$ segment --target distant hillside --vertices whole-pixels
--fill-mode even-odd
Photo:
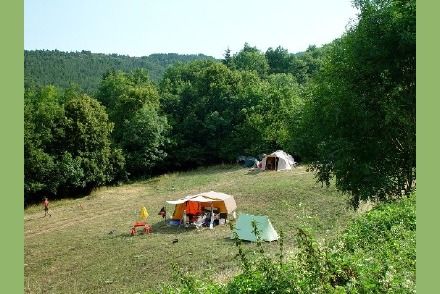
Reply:
[[[90,51],[72,52],[64,52],[56,50],[24,50],[24,87],[27,88],[31,85],[45,86],[51,84],[60,87],[69,87],[70,84],[77,84],[87,93],[91,95],[97,88],[105,72],[111,69],[129,71],[138,68],[147,68],[154,83],[160,81],[166,69],[171,65],[177,62],[188,62],[199,59],[215,59],[212,57],[201,54],[187,55],[182,55],[174,53],[162,54],[152,54],[148,56],[140,57],[132,57],[124,55],[112,54],[91,53]]]

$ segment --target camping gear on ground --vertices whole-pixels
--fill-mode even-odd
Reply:
[[[237,234],[239,239],[243,240],[252,241],[256,241],[257,238],[253,231],[252,222],[255,221],[256,223],[257,229],[259,232],[260,239],[266,241],[274,241],[279,239],[278,233],[276,232],[267,216],[259,216],[247,214],[240,214],[237,220],[235,227],[235,231]]]
[[[189,195],[177,200],[166,201],[167,203],[175,205],[175,209],[171,219],[170,224],[176,224],[177,220],[181,224],[186,225],[187,222],[192,223],[197,222],[200,216],[204,213],[211,214],[205,218],[205,225],[207,220],[209,220],[208,226],[210,227],[219,222],[215,217],[226,219],[228,214],[230,214],[234,212],[237,206],[233,196],[220,192],[208,191],[210,192],[205,192],[194,195]]]
[[[293,157],[289,154],[281,150],[277,150],[279,151],[276,151],[271,154],[265,156],[262,160],[260,169],[263,170],[273,170],[277,171],[286,170],[290,170],[298,164],[295,162]]]
[[[236,162],[239,163],[243,163],[243,167],[246,168],[255,168],[257,167],[259,162],[256,158],[252,156],[247,156],[241,155],[237,157]]]
[[[197,221],[193,223],[196,228],[201,228],[205,223],[207,216],[208,215],[204,213],[202,214],[198,217]]]
[[[145,206],[143,206],[141,210],[141,219],[145,220],[148,216],[148,214],[147,210]]]
[[[258,160],[256,158],[252,157],[247,157],[244,163],[243,167],[248,168],[256,168],[258,165]]]
[[[158,215],[161,215],[163,219],[166,219],[166,208],[163,206],[159,212]]]

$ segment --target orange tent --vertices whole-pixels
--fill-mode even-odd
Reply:
[[[174,212],[172,216],[172,220],[181,220],[183,217],[185,211],[187,215],[199,215],[203,208],[212,208],[222,214],[229,214],[236,210],[236,203],[234,198],[230,195],[223,193],[211,191],[210,192],[198,193],[200,194],[186,196],[177,200],[166,201],[167,203],[176,205]]]

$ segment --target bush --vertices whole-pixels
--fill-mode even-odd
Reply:
[[[358,219],[337,238],[331,241],[326,246],[319,246],[308,231],[299,228],[296,235],[298,244],[298,251],[293,258],[285,261],[283,250],[283,233],[279,241],[280,252],[276,256],[278,260],[270,257],[264,251],[257,226],[253,223],[254,234],[257,236],[256,251],[245,251],[239,238],[235,235],[235,244],[238,250],[237,256],[240,262],[242,273],[232,278],[225,286],[216,284],[210,281],[202,281],[196,277],[178,270],[178,279],[182,286],[179,290],[168,285],[164,286],[162,293],[380,293],[384,292],[397,293],[416,293],[415,279],[416,267],[416,219],[415,215],[416,197],[414,193],[409,197],[392,203],[381,204]]]
[[[416,198],[415,194],[410,197],[390,204],[382,204],[377,207],[355,222],[339,239],[329,246],[329,260],[333,266],[334,274],[333,279],[335,283],[345,287],[348,292],[354,289],[359,292],[385,292],[408,293],[415,292],[416,254]]]

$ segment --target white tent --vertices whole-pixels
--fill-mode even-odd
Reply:
[[[269,155],[265,156],[262,160],[261,165],[261,169],[264,170],[274,170],[278,171],[283,170],[291,170],[297,163],[295,162],[293,157],[289,154],[281,150],[278,150]]]
[[[267,216],[258,216],[247,214],[240,214],[237,220],[235,228],[235,232],[237,233],[239,239],[243,240],[252,241],[258,240],[253,232],[252,222],[255,221],[261,240],[268,241],[274,241],[279,239],[278,233],[276,232]]]

